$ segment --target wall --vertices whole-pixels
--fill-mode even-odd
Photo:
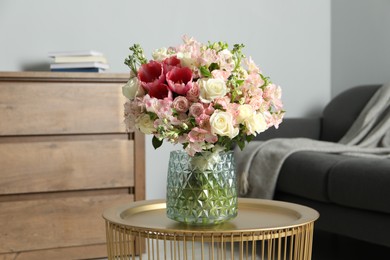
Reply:
[[[343,91],[356,85],[369,84],[381,84],[390,81],[390,1],[386,0],[333,0],[331,8],[332,20],[331,33],[331,95],[334,96]]]
[[[63,1],[41,0],[34,1],[22,0],[1,0],[0,5],[0,70],[12,71],[27,70],[48,70],[50,60],[47,56],[48,51],[65,50],[95,49],[104,53],[109,60],[112,72],[128,72],[127,67],[122,63],[128,52],[128,47],[134,43],[141,43],[148,55],[155,48],[179,44],[182,34],[188,34],[203,42],[224,40],[230,43],[244,43],[246,47],[246,54],[251,56],[264,72],[276,83],[282,86],[283,96],[287,117],[308,116],[317,116],[330,97],[330,0],[317,1],[305,0],[288,1],[278,0],[269,1],[265,0],[254,1],[250,0],[233,1],[219,0],[210,1],[206,0],[191,1],[183,0],[155,1],[97,0],[71,0]],[[147,199],[165,197],[166,166],[170,151],[177,148],[165,143],[157,152],[151,146],[151,138],[147,137],[146,146]]]

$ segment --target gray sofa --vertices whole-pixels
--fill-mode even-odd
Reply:
[[[314,208],[320,213],[320,217],[315,224],[315,230],[328,232],[368,242],[390,248],[390,159],[363,158],[344,155],[305,151],[292,153],[284,162],[279,175],[274,199],[297,203]],[[336,97],[324,108],[322,118],[297,118],[285,119],[278,130],[270,129],[256,137],[256,140],[266,140],[272,138],[282,137],[286,138],[303,137],[327,141],[336,142],[344,135],[365,105],[380,85],[368,85],[351,88]]]

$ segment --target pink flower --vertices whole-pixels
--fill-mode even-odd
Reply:
[[[258,88],[264,85],[265,82],[264,81],[260,76],[259,74],[255,73],[250,73],[252,74],[248,74],[248,76],[246,80],[246,82],[253,86],[253,87]]]
[[[210,116],[205,114],[201,114],[201,115],[195,118],[195,120],[197,124],[200,128],[209,130],[210,128]]]
[[[189,108],[189,102],[186,97],[182,96],[177,96],[173,101],[173,107],[177,112],[182,113],[187,112]]]
[[[230,104],[230,98],[226,96],[220,98],[216,98],[214,101],[214,104],[217,104],[221,106],[226,110],[228,109],[228,105]]]
[[[249,73],[260,74],[261,72],[257,65],[254,62],[250,56],[249,58],[245,59],[244,62],[247,67]]]
[[[156,113],[158,110],[158,106],[157,108],[158,103],[156,98],[153,98],[148,95],[148,94],[143,97],[142,102],[144,103],[146,110],[146,111]]]
[[[201,152],[203,151],[203,147],[202,144],[204,143],[190,143],[186,146],[185,150],[190,156],[194,156],[196,153]]]
[[[199,103],[194,103],[190,106],[189,110],[189,114],[196,118],[200,116],[200,115],[204,113],[204,109],[203,104]]]
[[[249,104],[251,105],[254,110],[258,110],[262,108],[264,103],[264,102],[263,98],[259,97],[261,98],[253,99],[249,100]]]
[[[180,95],[185,95],[189,90],[192,86],[192,78],[193,80],[191,68],[185,67],[181,68],[177,67],[174,67],[173,69],[166,74],[166,77],[168,84],[170,90]]]
[[[203,142],[205,141],[210,143],[214,143],[218,140],[217,136],[213,135],[208,131],[197,127],[194,127],[190,132],[188,135],[188,139],[190,143]]]
[[[213,77],[214,78],[221,79],[225,81],[227,81],[227,80],[231,74],[230,72],[222,70],[213,70],[211,73]]]
[[[204,113],[208,115],[212,115],[213,114],[215,110],[211,103],[205,103],[204,105],[204,109],[205,109]]]
[[[271,84],[265,88],[263,96],[265,100],[266,99],[273,105],[276,110],[281,110],[283,107],[283,105],[281,101],[281,89],[280,87],[275,85],[276,84]]]
[[[170,99],[166,98],[165,99],[161,99],[157,100],[158,104],[156,114],[157,114],[159,118],[164,118],[169,117],[172,113],[172,108],[171,110],[172,102]]]
[[[193,82],[192,86],[187,93],[186,96],[189,101],[196,102],[199,100],[199,96],[200,92],[198,84],[195,82]]]

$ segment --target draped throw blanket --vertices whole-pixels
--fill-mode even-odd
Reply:
[[[267,199],[272,199],[273,197],[279,172],[283,163],[288,156],[295,152],[302,151],[310,151],[330,153],[345,154],[354,156],[371,157],[390,159],[390,83],[379,88],[364,108],[358,117],[344,136],[338,143],[308,139],[309,138],[278,138],[265,141],[254,141],[249,143],[242,152],[239,148],[235,148],[235,156],[238,178],[239,194],[243,196]]]

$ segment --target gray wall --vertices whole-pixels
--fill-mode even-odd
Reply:
[[[331,96],[334,96],[345,90],[357,85],[368,84],[381,84],[390,81],[390,0],[333,0],[331,7],[331,76]]]
[[[148,55],[155,48],[178,44],[182,35],[187,34],[205,42],[223,40],[232,43],[244,43],[246,47],[246,54],[251,55],[266,75],[270,76],[274,82],[281,85],[283,90],[283,98],[288,117],[320,115],[322,107],[336,94],[345,89],[360,83],[383,82],[389,79],[390,45],[389,32],[390,20],[388,0],[323,0],[319,1],[305,0],[288,1],[284,0],[244,0],[238,1],[216,0],[200,0],[196,1],[180,0],[154,0],[142,1],[120,0],[69,0],[65,1],[45,0],[0,0],[0,71],[48,70],[50,60],[47,56],[48,51],[65,50],[94,49],[102,52],[107,56],[111,67],[110,72],[128,72],[127,67],[122,63],[128,52],[128,47],[134,43],[141,43]],[[164,197],[165,191],[166,166],[170,150],[179,148],[168,144],[155,151],[151,145],[151,137],[147,136],[146,141],[146,157],[147,199]]]

